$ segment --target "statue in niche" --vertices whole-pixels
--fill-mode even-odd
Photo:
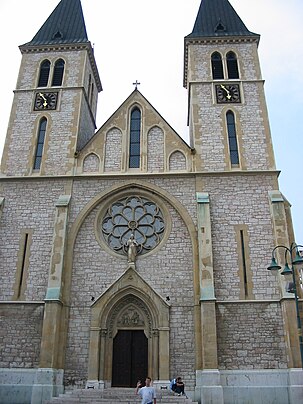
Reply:
[[[129,239],[126,244],[127,248],[128,258],[128,262],[130,263],[134,263],[136,258],[137,252],[138,243],[136,241],[133,234],[132,233]]]

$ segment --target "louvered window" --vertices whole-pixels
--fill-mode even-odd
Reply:
[[[212,73],[213,79],[223,79],[224,77],[222,60],[221,56],[218,52],[214,52],[211,57]]]
[[[238,165],[239,163],[238,145],[237,142],[236,129],[234,113],[232,111],[228,111],[226,115],[227,125],[228,134],[229,146],[231,165]]]
[[[140,143],[141,121],[141,113],[139,109],[138,108],[134,108],[131,113],[130,132],[130,138],[129,161],[129,168],[139,168],[140,166]]]
[[[43,61],[40,67],[40,70],[38,83],[38,87],[46,87],[48,84],[49,75],[50,71],[50,63],[48,60],[44,60],[46,61]]]
[[[58,59],[60,60],[57,60],[54,67],[54,71],[52,81],[52,86],[61,86],[63,77],[65,63],[62,59]]]
[[[42,157],[43,153],[43,149],[45,137],[46,130],[47,120],[46,118],[42,118],[39,125],[38,137],[34,163],[34,167],[32,167],[36,170],[39,170],[41,165]]]
[[[238,64],[236,56],[234,52],[228,52],[226,56],[227,65],[228,77],[230,79],[238,79],[239,77]]]

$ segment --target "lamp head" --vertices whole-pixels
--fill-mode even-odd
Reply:
[[[296,255],[294,261],[293,260],[292,264],[295,265],[303,264],[303,257],[301,256],[300,255],[298,250],[296,250]]]
[[[278,265],[275,258],[273,256],[272,259],[270,266],[267,267],[268,270],[277,270],[281,269],[281,266]]]
[[[284,268],[282,272],[281,271],[281,275],[291,275],[292,273],[292,269],[290,269],[288,263],[286,263]]]

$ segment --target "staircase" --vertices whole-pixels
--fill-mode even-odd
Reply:
[[[139,396],[135,395],[135,388],[110,388],[102,390],[88,389],[81,389],[73,390],[44,402],[44,404],[75,404],[79,403],[88,404],[120,404],[118,403],[130,404],[141,403],[141,400]],[[178,396],[167,390],[157,390],[157,403],[166,404],[193,404],[198,402],[193,402],[190,398],[186,398],[186,396]]]

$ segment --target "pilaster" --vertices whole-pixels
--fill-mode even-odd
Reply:
[[[60,338],[62,318],[64,314],[63,304],[61,299],[62,289],[61,291],[64,266],[64,257],[67,234],[68,210],[70,199],[70,195],[61,195],[56,203],[56,211],[54,227],[53,240],[49,274],[48,285],[45,301],[45,308],[42,333],[40,360],[40,368],[58,368],[62,366],[63,358],[60,358],[60,347],[63,343],[59,343]]]
[[[280,287],[282,300],[281,301],[282,314],[285,331],[286,346],[287,350],[288,366],[290,368],[297,368],[301,367],[299,340],[296,324],[296,311],[294,298],[293,294],[287,292],[287,283],[284,276],[277,272],[277,281]],[[269,191],[270,206],[273,224],[273,230],[274,234],[275,246],[280,245],[288,246],[292,243],[289,238],[288,224],[285,207],[285,199],[279,190],[275,191]],[[285,250],[277,248],[276,253],[277,261],[283,265],[285,261],[285,256],[284,258]]]
[[[202,338],[202,363],[203,369],[216,369],[218,365],[217,356],[217,344],[216,321],[215,298],[214,288],[213,265],[212,240],[211,233],[210,202],[208,193],[197,193],[198,213],[198,237],[199,259],[199,271],[200,293],[201,326]]]

